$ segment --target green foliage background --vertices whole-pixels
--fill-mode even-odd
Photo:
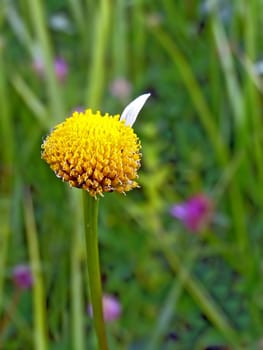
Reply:
[[[79,105],[115,114],[120,113],[128,102],[145,91],[153,93],[135,124],[135,129],[142,142],[143,162],[139,179],[141,188],[123,196],[112,193],[100,200],[100,249],[104,292],[116,295],[122,304],[123,312],[119,320],[107,325],[110,348],[119,350],[218,349],[262,349],[263,298],[262,271],[263,188],[262,107],[262,46],[263,0],[240,1],[120,0],[80,1],[0,0],[0,141],[0,348],[4,350],[41,349],[97,349],[91,320],[87,313],[88,298],[83,243],[82,209],[79,190],[71,189],[57,179],[40,157],[40,146],[43,138],[54,125],[69,115]],[[216,213],[213,225],[199,235],[190,233],[168,213],[170,206],[200,192],[208,194],[214,200]],[[26,291],[18,297],[11,278],[13,267],[22,263],[30,264],[35,278],[33,289]],[[111,95],[109,86],[116,77],[125,77],[132,85],[131,95],[123,101]],[[53,61],[59,55],[69,63],[69,73],[63,84],[58,81],[54,73]],[[32,68],[32,62],[37,52],[41,53],[45,67],[45,78],[39,78]],[[66,26],[59,29],[51,25],[55,15],[66,19]]]

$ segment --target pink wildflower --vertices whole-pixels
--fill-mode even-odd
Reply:
[[[54,61],[54,66],[55,74],[58,80],[58,81],[63,82],[66,78],[68,74],[68,65],[66,61],[62,58],[61,57],[57,57]],[[42,78],[45,77],[45,68],[43,60],[41,57],[37,57],[33,62],[32,66],[33,66],[34,71],[36,72],[38,76]]]
[[[59,58],[59,57],[55,59],[54,64],[55,73],[57,78],[60,82],[63,82],[67,76],[68,74],[68,65],[66,61],[62,58]]]
[[[36,57],[33,62],[32,65],[32,67],[35,72],[38,76],[43,77],[44,75],[45,67],[44,69],[44,64],[43,60],[39,57]]]
[[[203,194],[199,194],[192,197],[186,201],[172,206],[170,211],[171,215],[183,222],[187,229],[193,232],[197,232],[202,230],[210,224],[213,214],[213,203],[211,199],[207,196]]]
[[[23,289],[30,289],[33,284],[33,279],[30,267],[27,265],[17,265],[13,270],[12,274],[12,278],[14,283],[18,288]]]
[[[102,302],[103,310],[103,314],[105,322],[111,322],[118,319],[120,316],[122,311],[120,302],[113,296],[108,294],[104,294],[103,297]],[[88,307],[88,312],[91,317],[93,313],[92,311],[92,307],[90,304]]]
[[[129,81],[122,77],[121,77],[114,79],[111,83],[109,88],[112,96],[117,98],[122,101],[124,101],[130,98],[131,90],[132,89],[131,84]]]

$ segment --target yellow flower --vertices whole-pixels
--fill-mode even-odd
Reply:
[[[99,112],[94,113],[89,109],[83,112],[75,112],[63,122],[57,125],[46,138],[41,146],[42,150],[41,157],[47,162],[58,178],[69,183],[70,186],[84,189],[92,196],[103,195],[104,192],[110,192],[115,191],[124,193],[138,186],[135,180],[138,177],[137,172],[140,166],[141,148],[140,142],[132,127],[140,111],[150,94],[145,94],[140,96],[128,105],[124,110],[121,116],[117,115],[111,116],[107,114],[103,115]]]

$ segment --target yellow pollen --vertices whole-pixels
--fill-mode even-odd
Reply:
[[[42,150],[41,156],[49,165],[56,175],[64,181],[68,182],[70,186],[84,189],[92,196],[103,195],[104,192],[110,192],[115,191],[123,193],[139,186],[135,180],[138,177],[137,172],[140,166],[140,160],[141,156],[140,151],[141,146],[138,137],[130,126],[125,125],[124,121],[119,121],[119,115],[111,116],[106,113],[103,117],[100,112],[94,113],[89,109],[84,112],[74,112],[72,116],[56,126],[46,138],[41,146]]]

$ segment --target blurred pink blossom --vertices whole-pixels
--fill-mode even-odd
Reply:
[[[71,115],[75,112],[80,112],[78,113],[83,112],[85,111],[85,107],[81,106],[82,105],[78,105],[74,107],[71,111],[70,115]]]
[[[12,272],[12,278],[14,283],[18,288],[23,289],[30,289],[33,284],[33,278],[30,267],[28,265],[24,265],[23,264],[15,266]]]
[[[111,82],[109,89],[112,96],[117,98],[122,101],[124,101],[130,98],[131,92],[132,87],[130,82],[126,79],[122,77],[118,77]]]
[[[171,215],[183,222],[187,229],[193,232],[197,232],[202,230],[208,226],[211,222],[213,214],[213,204],[212,199],[204,194],[199,194],[190,198],[186,201],[181,203],[176,204],[172,206],[170,211]]]
[[[39,57],[36,57],[33,61],[32,65],[33,69],[37,75],[41,76],[42,77],[44,76],[44,72],[45,68],[44,69],[44,64],[43,60]]]
[[[103,313],[104,318],[105,322],[111,322],[118,319],[120,317],[121,313],[122,310],[121,305],[117,298],[113,296],[108,294],[104,294],[102,299]],[[92,315],[92,307],[90,304],[88,307],[88,312],[91,317]]]
[[[55,73],[59,81],[63,82],[67,76],[68,74],[68,65],[66,61],[62,58],[57,57],[54,62],[54,65]]]
[[[61,82],[63,82],[66,78],[68,74],[68,65],[66,61],[62,58],[60,57],[56,57],[54,61],[54,68],[57,79]],[[45,70],[44,63],[41,57],[37,57],[33,62],[32,67],[33,65],[33,69],[37,74],[37,75],[43,78],[45,75]]]

